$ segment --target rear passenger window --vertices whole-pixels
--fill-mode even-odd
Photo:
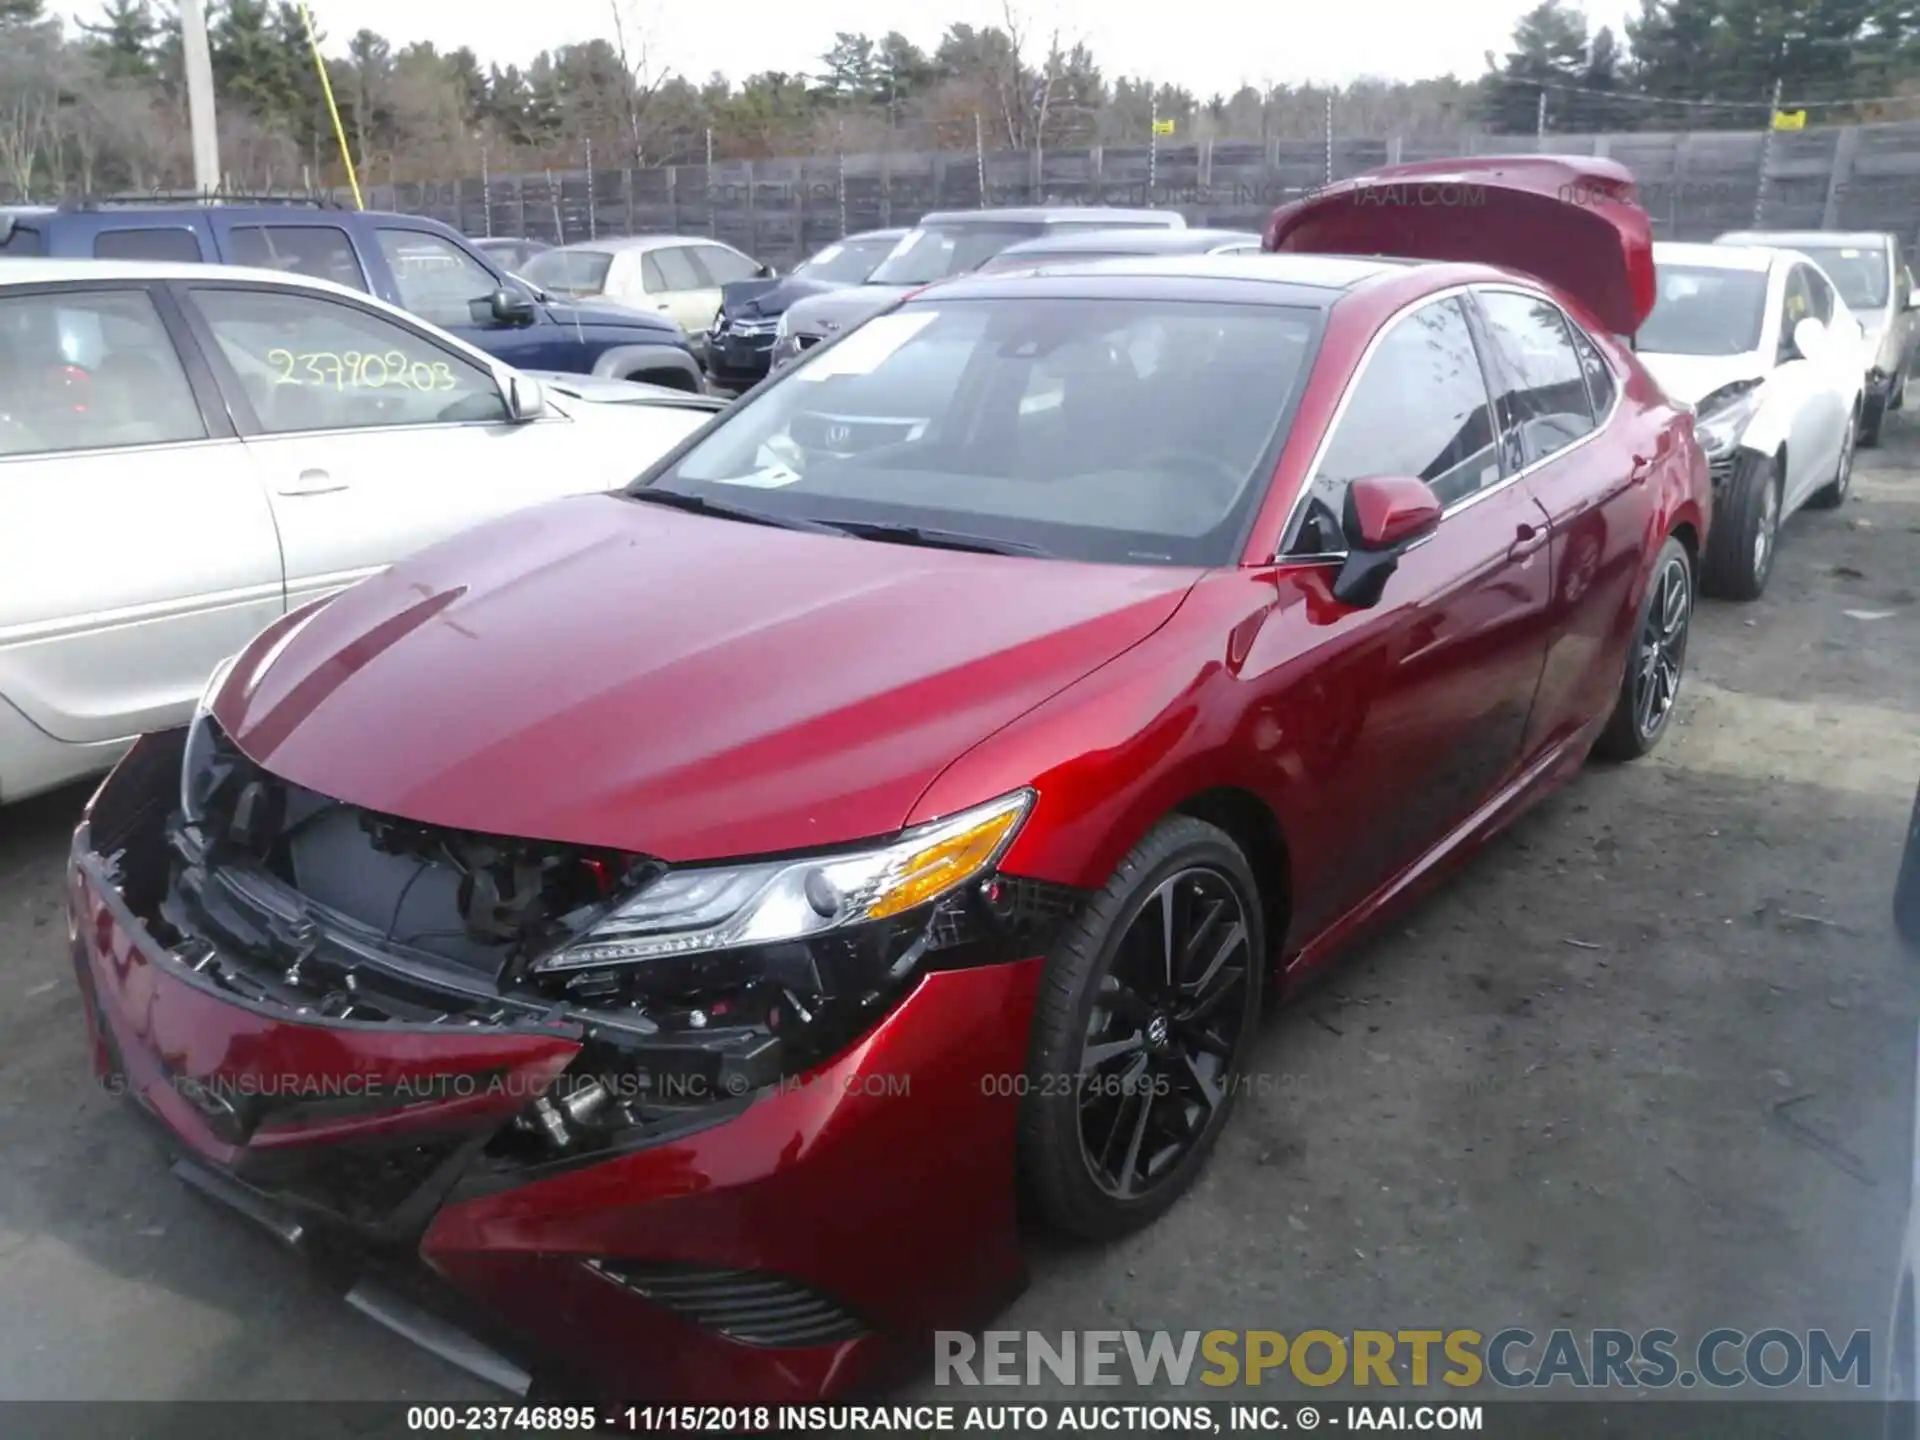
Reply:
[[[709,288],[706,278],[698,271],[686,248],[675,246],[647,252],[647,259],[654,262],[665,290],[670,292],[691,291]],[[648,288],[651,292],[654,288],[650,271]]]
[[[198,237],[193,230],[177,227],[106,230],[96,235],[93,247],[94,258],[143,260],[181,263],[200,263],[203,258]]]
[[[174,346],[149,296],[141,290],[55,293],[0,299],[0,457],[115,448],[204,439],[207,430]]]
[[[1617,390],[1617,381],[1608,363],[1590,337],[1576,326],[1569,327],[1586,381],[1592,411],[1597,420],[1606,416],[1611,409]]]
[[[1396,322],[1376,349],[1356,383],[1311,483],[1307,513],[1290,551],[1296,554],[1335,554],[1348,548],[1342,527],[1347,487],[1355,480],[1372,476],[1413,476],[1428,482],[1444,505],[1453,505],[1500,481],[1501,470],[1485,378],[1459,299],[1449,298],[1428,305]]]
[[[369,289],[359,260],[345,231],[333,226],[316,225],[308,226],[235,226],[229,234],[234,264],[301,274],[365,291]]]
[[[1558,307],[1542,298],[1511,291],[1486,291],[1478,296],[1490,327],[1504,376],[1499,401],[1503,433],[1517,441],[1524,464],[1538,463],[1593,431],[1594,422],[1584,369],[1571,341],[1568,324]]]

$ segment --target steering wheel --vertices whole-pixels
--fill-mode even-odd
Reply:
[[[1172,472],[1188,478],[1206,481],[1210,496],[1219,502],[1219,510],[1223,513],[1231,506],[1247,482],[1247,476],[1217,456],[1194,450],[1175,448],[1154,453],[1129,468]]]

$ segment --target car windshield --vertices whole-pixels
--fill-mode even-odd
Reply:
[[[1658,294],[1655,306],[1635,338],[1635,348],[1646,353],[1702,356],[1743,354],[1758,348],[1764,324],[1767,277],[1766,272],[1702,266],[1662,265],[1658,266]]]
[[[591,296],[603,293],[613,257],[609,252],[578,250],[550,250],[531,256],[517,271],[524,279],[550,292],[572,296]]]
[[[897,241],[888,239],[872,240],[853,239],[827,246],[797,267],[793,273],[811,280],[840,284],[858,284],[866,280],[876,267],[895,248]]]
[[[1040,223],[971,223],[913,229],[868,278],[868,283],[879,285],[920,286],[974,270],[1010,245],[1042,236],[1046,228]]]
[[[1820,246],[1803,244],[1795,247],[1817,263],[1829,278],[1849,308],[1857,312],[1869,312],[1882,309],[1887,305],[1890,292],[1890,264],[1884,249],[1855,246]]]
[[[1158,299],[930,299],[875,318],[813,354],[750,400],[673,465],[637,484],[790,520],[917,527],[1090,562],[1201,565],[1233,564],[1245,522],[1265,492],[1273,444],[1289,420],[1320,331],[1317,310]]]

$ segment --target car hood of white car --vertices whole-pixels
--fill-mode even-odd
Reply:
[[[1757,351],[1731,355],[1694,355],[1641,352],[1636,356],[1672,399],[1693,406],[1724,386],[1736,382],[1765,377],[1771,369]]]

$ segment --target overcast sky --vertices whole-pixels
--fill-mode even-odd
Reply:
[[[1251,83],[1345,82],[1365,75],[1412,80],[1451,71],[1467,79],[1481,74],[1486,49],[1504,53],[1516,20],[1531,0],[1319,0],[1305,5],[1256,0],[1015,0],[1015,10],[1039,37],[1057,27],[1065,44],[1084,39],[1109,75],[1152,76],[1205,95]],[[1001,0],[943,0],[906,5],[897,0],[729,0],[699,6],[684,0],[621,0],[632,26],[649,31],[656,62],[698,81],[718,69],[736,80],[759,70],[810,71],[837,30],[879,36],[893,28],[931,49],[947,23],[999,24]],[[541,49],[611,34],[610,0],[308,0],[334,52],[356,29],[372,27],[397,42],[428,38],[445,49],[467,44],[486,62],[524,62]],[[1612,23],[1618,34],[1625,5],[1599,0],[1586,8],[1596,24]],[[56,7],[88,19],[99,13],[97,0],[70,0]]]

